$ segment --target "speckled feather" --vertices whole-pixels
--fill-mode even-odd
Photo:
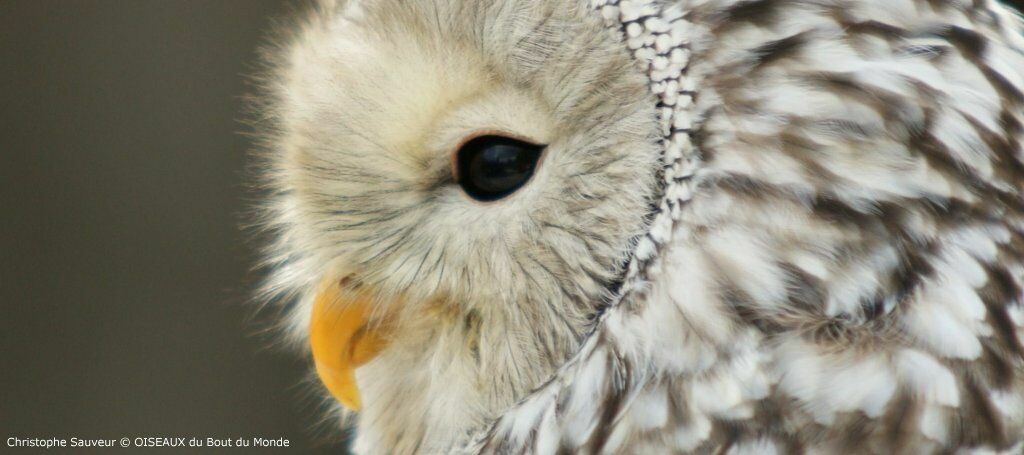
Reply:
[[[1024,27],[1016,12],[989,0],[574,0],[429,1],[325,1],[277,51],[267,86],[268,227],[275,235],[267,294],[293,297],[292,338],[303,340],[312,292],[325,275],[354,264],[361,283],[381,296],[382,313],[401,294],[409,321],[390,349],[358,372],[368,394],[355,448],[363,453],[462,452],[473,453],[916,453],[968,451],[1018,453],[1024,448],[1024,282]],[[538,178],[512,199],[483,209],[465,204],[443,171],[446,150],[462,133],[481,128],[500,128],[553,143]],[[421,318],[425,304],[440,299],[450,316]]]
[[[665,193],[659,217],[618,304],[607,312],[580,351],[546,384],[496,421],[469,449],[489,453],[621,452],[836,453],[942,452],[959,449],[1019,453],[1024,445],[1024,369],[1022,293],[1024,149],[1024,41],[1019,16],[995,2],[895,1],[710,0],[673,2],[613,1],[595,5],[647,69],[665,124]],[[676,143],[685,143],[682,158],[671,151]]]

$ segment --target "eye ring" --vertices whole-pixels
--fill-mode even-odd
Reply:
[[[501,132],[493,131],[485,131],[466,137],[452,153],[452,170],[455,181],[467,196],[479,202],[493,202],[512,195],[530,181],[547,145],[539,144]]]

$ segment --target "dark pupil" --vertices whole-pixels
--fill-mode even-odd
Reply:
[[[482,201],[493,201],[511,194],[526,183],[532,174],[544,147],[509,138],[498,136],[481,136],[468,141],[458,152],[458,181],[469,196]]]

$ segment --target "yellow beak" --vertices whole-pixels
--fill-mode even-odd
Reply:
[[[316,296],[311,319],[309,335],[310,345],[317,374],[330,393],[346,407],[353,410],[359,410],[361,406],[360,396],[355,377],[356,368],[372,360],[386,345],[383,330],[378,327],[368,327],[367,322],[370,305],[369,299],[365,292],[343,292],[338,281],[333,280],[322,288]]]

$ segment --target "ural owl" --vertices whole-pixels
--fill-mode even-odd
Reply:
[[[311,354],[321,382],[357,424],[356,451],[363,453],[713,453],[927,453],[966,450],[1020,453],[1024,445],[1024,39],[1018,14],[991,0],[330,0],[320,2],[272,49],[258,128],[265,139],[266,227],[276,240],[269,249],[266,297],[288,302],[288,334]]]

